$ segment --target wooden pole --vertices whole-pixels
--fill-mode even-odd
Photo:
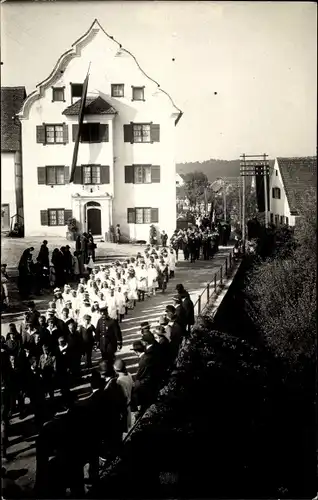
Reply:
[[[223,197],[224,213],[224,218],[225,222],[227,220],[226,201],[226,186],[225,179],[223,179]]]
[[[268,155],[264,154],[264,187],[265,205],[265,226],[267,229],[268,225],[268,196],[267,189],[268,191],[267,182],[267,156]]]
[[[243,172],[242,181],[242,234],[243,248],[245,248],[246,231],[245,228],[246,223],[245,220],[245,201],[246,203],[245,196],[246,196],[245,191],[245,172]],[[246,164],[245,161],[246,155],[244,154],[243,156],[244,168]]]

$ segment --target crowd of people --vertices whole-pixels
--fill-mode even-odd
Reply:
[[[2,425],[2,452],[5,457],[8,443],[8,430],[10,419],[17,409],[21,419],[28,413],[34,414],[35,423],[39,431],[37,450],[37,483],[41,488],[47,484],[49,457],[53,449],[58,463],[71,455],[74,465],[68,477],[71,487],[79,495],[78,486],[83,484],[83,465],[89,462],[92,479],[97,474],[99,456],[107,458],[116,454],[125,434],[131,426],[132,414],[141,415],[155,399],[176,358],[180,344],[194,323],[194,309],[189,295],[182,285],[177,285],[176,294],[155,328],[146,322],[140,324],[141,338],[134,342],[132,349],[140,361],[134,380],[127,370],[124,360],[117,356],[123,345],[121,323],[130,310],[147,297],[165,292],[169,280],[174,278],[177,259],[172,240],[170,247],[147,246],[144,252],[138,252],[135,257],[108,265],[95,265],[92,253],[86,256],[88,276],[77,279],[73,269],[64,265],[58,279],[59,284],[64,284],[53,289],[53,299],[44,315],[40,313],[32,300],[28,301],[22,324],[11,323],[6,337],[1,336]],[[82,376],[91,373],[93,350],[100,350],[101,360],[98,370],[94,369],[90,376],[92,394],[87,400],[77,401],[73,388],[79,384]],[[45,268],[50,267],[48,244],[44,241],[36,261]],[[61,419],[51,416],[56,413],[56,390],[61,394],[60,402],[65,413]],[[83,425],[79,440],[80,444],[75,444],[74,429],[78,428],[79,422]],[[32,247],[22,255],[32,261]],[[42,288],[52,286],[51,282],[42,282]],[[55,435],[64,436],[62,443]],[[27,396],[31,404],[24,404]],[[84,356],[85,368],[81,362]]]

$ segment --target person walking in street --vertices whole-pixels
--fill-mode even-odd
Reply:
[[[128,371],[125,362],[121,359],[117,359],[114,364],[114,368],[116,372],[117,376],[117,382],[122,388],[124,392],[126,398],[127,410],[127,426],[124,432],[127,433],[131,427],[132,423],[131,405],[133,386],[134,388],[134,382],[132,376]]]
[[[117,224],[115,230],[115,239],[117,244],[121,243],[120,242],[121,235],[120,224]]]
[[[79,333],[82,340],[82,344],[83,354],[85,357],[86,365],[87,370],[92,367],[92,352],[94,343],[95,331],[95,327],[91,323],[91,317],[89,314],[85,314],[83,318],[83,324],[79,328]]]
[[[122,335],[120,327],[118,321],[114,320],[109,317],[107,307],[103,307],[100,309],[101,317],[97,322],[96,333],[96,341],[99,345],[101,352],[103,360],[107,360],[109,362],[113,362],[115,354],[117,350],[121,350],[122,346]]]
[[[186,318],[187,330],[189,334],[191,330],[191,328],[194,324],[195,320],[194,309],[194,305],[192,301],[188,292],[187,292],[182,284],[178,284],[176,287],[176,290],[179,296],[182,300],[182,305],[184,309],[186,312]]]
[[[23,253],[20,259],[18,267],[19,274],[18,283],[19,292],[22,300],[26,299],[30,296],[32,281],[32,277],[30,265],[31,252],[29,247]]]

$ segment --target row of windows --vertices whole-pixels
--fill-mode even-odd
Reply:
[[[110,182],[109,166],[93,165],[82,165],[75,168],[74,183],[77,184],[92,185],[109,184]],[[61,166],[46,166],[44,167],[38,167],[37,171],[38,177],[38,184],[43,185],[63,185],[69,182],[70,172],[69,167]]]
[[[159,208],[143,207],[137,207],[133,208],[127,208],[127,224],[142,224],[159,223]]]
[[[46,226],[65,226],[70,218],[72,218],[72,210],[67,210],[63,208],[49,208],[51,209],[41,210],[40,213],[41,225]]]
[[[124,132],[124,142],[137,143],[147,143],[160,142],[160,125],[151,123],[131,123],[123,126]],[[68,125],[64,123],[62,124],[44,124],[36,127],[36,142],[44,145],[61,144],[66,144],[69,142]],[[80,141],[83,143],[90,143],[109,142],[109,129],[108,124],[103,124],[95,122],[82,124],[81,130]],[[73,124],[72,127],[72,140],[75,142],[78,130],[78,125]]]
[[[110,184],[110,171],[109,166],[93,165],[82,165],[76,167],[74,178],[74,183],[77,184],[89,185]],[[160,183],[160,165],[127,165],[125,168],[125,183],[141,184]],[[69,167],[63,166],[46,166],[37,168],[38,180],[38,185],[63,185],[69,182],[70,172]]]
[[[52,87],[52,102],[65,102],[65,87]],[[132,86],[131,95],[132,101],[144,101],[144,91],[145,87],[143,85],[142,87]],[[124,84],[111,84],[111,96],[113,97],[120,98],[125,97],[125,88]],[[71,83],[71,99],[78,98],[82,98],[83,88],[83,84],[75,84]]]
[[[143,207],[137,207],[135,208],[127,208],[127,223],[132,224],[142,224],[159,223],[159,208]],[[72,216],[72,210],[68,210],[60,208],[49,208],[51,209],[42,210],[40,211],[41,225],[44,226],[65,226],[67,222]]]
[[[285,224],[288,225],[289,225],[289,218],[286,216],[280,216],[276,214],[270,213],[270,221],[271,223],[276,225],[276,226]]]

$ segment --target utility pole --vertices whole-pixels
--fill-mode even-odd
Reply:
[[[227,212],[226,208],[227,210],[226,203],[226,183],[224,178],[223,180],[223,199],[224,215],[224,219],[226,222],[227,218]]]
[[[267,229],[268,225],[268,191],[267,180],[268,182],[267,175],[267,169],[266,167],[268,163],[267,160],[267,156],[264,152],[263,158],[264,156],[264,187],[265,207],[265,226]]]
[[[246,200],[245,189],[245,176],[243,176],[242,181],[242,229],[242,234],[243,248],[245,252],[245,241],[246,237],[245,224],[245,204]],[[245,166],[246,162],[245,153],[243,156],[243,163]]]

